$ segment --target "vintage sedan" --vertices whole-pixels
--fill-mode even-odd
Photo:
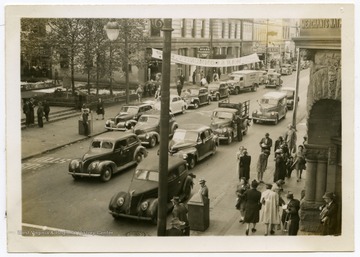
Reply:
[[[134,126],[133,131],[138,137],[141,141],[143,145],[147,145],[152,148],[159,142],[160,138],[160,113],[157,109],[146,113],[141,116],[138,121],[136,125]],[[174,115],[170,113],[169,124],[169,136],[172,136],[178,127],[178,125],[175,120]]]
[[[287,108],[288,110],[292,110],[294,109],[295,101],[294,102],[295,96],[295,88],[287,87],[282,87],[281,90],[281,92],[285,92],[286,94],[287,104]],[[298,96],[298,100],[299,102],[299,98]]]
[[[209,83],[208,89],[210,98],[214,101],[214,100],[218,101],[222,98],[228,98],[229,96],[229,87],[227,83],[225,82],[215,82],[210,84]]]
[[[183,90],[182,95],[183,98],[187,104],[188,107],[192,107],[196,110],[199,106],[207,104],[210,104],[210,99],[211,101],[207,88],[203,87],[197,88],[199,87],[194,87],[196,88],[190,88]]]
[[[96,137],[92,141],[89,150],[85,153],[81,159],[74,159],[70,161],[68,169],[68,174],[72,176],[75,180],[84,177],[95,177],[99,178],[104,182],[109,181],[114,173],[116,173],[140,162],[147,156],[147,151],[141,144],[141,142],[135,134],[128,132],[124,133],[114,132],[109,132]]]
[[[159,174],[159,163],[158,156],[154,155],[147,158],[137,166],[130,184],[128,191],[121,191],[115,194],[111,199],[109,205],[109,213],[115,218],[131,218],[141,220],[147,220],[152,221],[155,225],[157,222],[158,200]],[[190,198],[191,190],[193,183],[192,176],[188,174],[186,162],[180,158],[169,156],[167,178],[167,207],[168,211],[172,209],[171,199],[175,196],[179,196],[181,202]]]
[[[212,129],[208,126],[200,124],[187,124],[176,130],[172,139],[169,143],[169,154],[173,156],[178,156],[186,160],[188,164],[190,169],[194,168],[197,162],[202,160],[211,155],[215,154],[217,147],[219,143],[218,137],[213,133]]]
[[[278,88],[282,86],[283,80],[281,78],[281,74],[277,73],[270,73],[266,76],[268,76],[268,83],[264,86],[267,88],[269,87],[274,88]]]
[[[283,75],[291,75],[293,71],[293,68],[291,64],[283,64],[282,66],[281,64],[280,73]]]
[[[106,121],[105,126],[106,130],[115,130],[124,131],[132,128],[137,122],[137,121],[142,114],[154,108],[152,106],[150,103],[138,103],[136,104],[131,104],[122,106],[119,112],[115,117],[110,119]]]
[[[177,95],[170,95],[170,98],[169,109],[172,114],[184,113],[187,108],[187,104],[184,100],[184,99]],[[154,104],[154,109],[159,110],[161,110],[161,101],[159,97],[158,99]]]

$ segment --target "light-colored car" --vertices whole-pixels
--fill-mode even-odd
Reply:
[[[280,73],[283,75],[291,75],[293,70],[293,68],[291,64],[283,64],[282,66],[281,64]]]
[[[170,95],[170,102],[169,109],[172,114],[183,113],[184,113],[187,108],[187,104],[180,96],[176,95]],[[159,97],[158,99],[154,104],[153,106],[155,110],[161,110],[161,101]]]

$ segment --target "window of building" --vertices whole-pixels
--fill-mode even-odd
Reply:
[[[226,26],[224,21],[222,24],[222,38],[225,38],[225,28]]]
[[[150,36],[153,37],[160,37],[160,28],[158,28],[154,26],[152,26],[152,22],[151,21]]]
[[[193,19],[192,26],[192,37],[194,37],[195,39],[196,35],[196,19]]]
[[[235,30],[234,37],[236,40],[238,37],[238,25],[236,22],[235,26]]]
[[[181,24],[181,36],[184,37],[186,36],[186,19],[182,19]]]
[[[205,20],[202,20],[201,31],[201,37],[204,38],[205,36]]]
[[[232,25],[233,24],[229,23],[228,28],[228,37],[230,40],[231,37],[231,33]]]

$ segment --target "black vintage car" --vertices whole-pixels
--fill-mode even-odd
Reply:
[[[106,130],[117,130],[124,131],[128,129],[131,129],[137,122],[137,121],[142,114],[148,111],[153,109],[152,105],[149,103],[140,103],[136,104],[131,104],[122,106],[119,112],[115,117],[110,119],[106,121],[105,126]]]
[[[79,179],[83,177],[99,177],[104,183],[110,180],[113,174],[141,162],[147,155],[147,151],[141,144],[141,142],[135,134],[129,132],[123,133],[113,132],[109,132],[96,137],[92,141],[89,149],[81,159],[75,159],[70,161],[68,169],[68,174],[72,175],[74,179]]]
[[[156,110],[152,110],[142,115],[133,129],[133,132],[138,136],[142,143],[142,144],[147,145],[151,148],[155,146],[159,142],[160,136],[160,111]],[[175,121],[174,115],[170,113],[169,126],[169,136],[172,136],[178,127],[178,125]]]
[[[202,105],[209,104],[211,99],[208,92],[208,89],[204,87],[199,87],[201,88],[195,87],[197,88],[190,88],[183,90],[182,95],[181,95],[187,104],[188,107],[192,107],[195,109]]]
[[[211,100],[215,100],[218,101],[222,98],[226,98],[229,97],[229,88],[227,83],[225,82],[216,82],[209,84],[208,89]]]
[[[216,153],[217,146],[219,145],[218,137],[214,134],[211,128],[205,125],[199,124],[188,124],[181,127],[176,130],[172,139],[169,143],[169,154],[174,156],[178,156],[186,160],[188,164],[190,169],[194,168],[197,162],[202,160],[208,156]]]
[[[142,220],[150,220],[156,224],[157,222],[158,197],[159,177],[159,161],[157,155],[152,155],[142,161],[137,167],[135,171],[130,185],[128,191],[121,191],[115,194],[111,199],[109,205],[109,213],[115,218],[130,218]],[[180,158],[169,156],[168,167],[168,172],[167,176],[168,180],[167,187],[168,194],[167,195],[168,210],[171,210],[172,206],[171,199],[175,196],[179,196],[181,202],[190,198],[192,185],[193,185],[192,177],[188,173],[186,162]]]

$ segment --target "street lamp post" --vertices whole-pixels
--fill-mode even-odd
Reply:
[[[123,19],[124,24],[124,48],[125,56],[123,61],[124,63],[125,69],[125,73],[126,95],[126,102],[128,105],[129,101],[129,80],[128,49],[128,42],[127,19]],[[112,62],[112,47],[111,42],[115,41],[118,37],[120,30],[119,24],[115,21],[109,21],[104,27],[105,30],[108,37],[110,41],[110,67]],[[112,67],[111,67],[110,68],[110,75],[111,73],[110,82],[110,95],[112,95],[113,94],[112,89]]]
[[[159,177],[158,200],[157,236],[166,236],[167,197],[168,198],[167,184],[168,182],[168,159],[169,127],[169,110],[170,88],[170,78],[171,56],[171,34],[173,30],[172,27],[172,19],[164,19],[163,22],[161,19],[151,20],[151,26],[161,28],[164,33],[163,50],[163,55],[161,95],[160,124],[160,136],[159,159]]]

